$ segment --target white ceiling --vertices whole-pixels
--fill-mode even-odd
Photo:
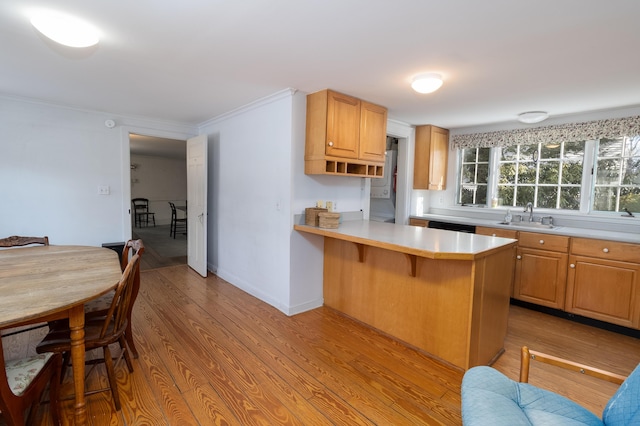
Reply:
[[[0,7],[0,94],[32,98],[116,114],[141,116],[197,124],[289,87],[308,93],[328,87],[388,107],[390,117],[410,124],[434,124],[449,128],[513,121],[520,112],[543,109],[553,116],[620,107],[640,105],[640,1],[636,0],[393,0],[112,0],[108,1],[2,0]],[[28,13],[40,7],[53,8],[91,21],[104,34],[98,47],[75,52],[43,39],[29,24]],[[445,77],[444,87],[431,95],[418,95],[408,86],[414,74],[437,71]]]

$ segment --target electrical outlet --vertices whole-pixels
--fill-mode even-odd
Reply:
[[[334,206],[332,201],[326,201],[326,207],[329,213],[334,211]]]
[[[98,194],[101,195],[109,195],[110,193],[110,187],[108,186],[99,186],[98,189]]]
[[[338,203],[334,201],[333,204],[333,210],[335,213],[338,209],[337,204]]]

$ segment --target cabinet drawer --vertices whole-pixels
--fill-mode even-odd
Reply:
[[[524,232],[520,231],[519,234],[519,247],[524,247],[545,250],[567,253],[569,246],[569,237],[565,236],[552,235],[548,234]]]
[[[640,263],[640,245],[636,244],[610,241],[592,239],[578,238],[573,238],[571,245],[571,254],[587,256],[597,258],[638,263]]]
[[[476,234],[506,238],[517,239],[517,231],[508,229],[496,228],[477,226],[476,229]]]
[[[420,219],[410,218],[409,221],[409,225],[414,226],[428,227],[428,221],[424,219]]]

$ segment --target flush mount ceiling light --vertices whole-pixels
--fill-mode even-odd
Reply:
[[[52,40],[66,46],[80,48],[93,46],[99,42],[99,32],[95,27],[88,23],[77,18],[67,15],[59,13],[46,11],[36,13],[32,16],[31,23],[40,33]]]
[[[427,73],[416,76],[413,80],[411,86],[416,92],[425,94],[427,93],[431,93],[437,90],[442,86],[443,82],[441,75],[436,73]]]
[[[518,121],[523,123],[530,124],[537,123],[546,120],[549,116],[547,112],[541,111],[532,111],[530,112],[525,112],[518,115]]]

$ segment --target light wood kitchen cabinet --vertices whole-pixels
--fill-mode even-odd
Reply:
[[[568,259],[569,237],[565,236],[526,232],[519,232],[518,245],[516,256],[516,264],[513,297],[520,300],[557,309],[564,309]]]
[[[446,182],[449,142],[449,130],[431,125],[416,126],[415,139],[414,164],[414,170],[413,189],[441,190],[446,189]]]
[[[569,260],[565,310],[569,312],[623,326],[634,328],[640,328],[640,298],[638,294],[640,283],[640,246],[635,244],[580,238],[573,238],[571,244],[571,253]]]
[[[425,219],[421,219],[411,218],[409,220],[409,225],[412,226],[428,227],[428,223],[429,221]]]
[[[305,148],[305,174],[327,174],[364,177],[382,178],[384,173],[386,137],[387,109],[383,107],[343,94],[328,89],[307,95],[306,139]]]
[[[361,100],[360,123],[359,153],[358,158],[364,160],[384,163],[386,154],[386,137],[387,109],[383,107]]]
[[[518,231],[511,229],[496,228],[480,226],[476,226],[476,234],[488,236],[500,237],[503,238],[518,239]],[[510,297],[514,297],[514,284],[515,268],[514,268],[511,276],[510,285]],[[515,261],[515,254],[517,249],[515,246],[513,249],[514,254],[513,258]]]

